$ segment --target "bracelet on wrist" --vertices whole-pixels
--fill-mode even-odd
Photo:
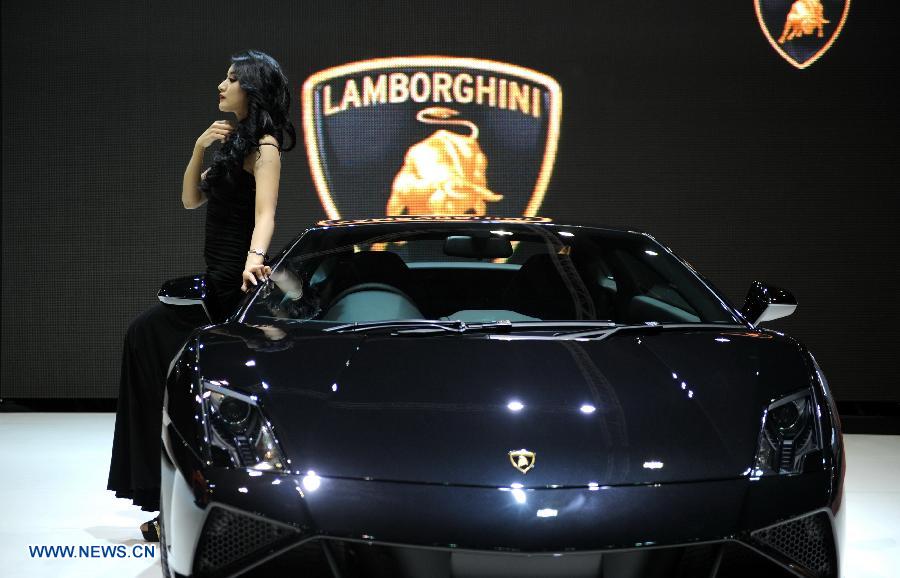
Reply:
[[[266,263],[269,259],[269,255],[265,251],[261,251],[258,249],[250,249],[247,253],[247,257],[250,257],[250,255],[257,257],[262,257],[263,263]]]

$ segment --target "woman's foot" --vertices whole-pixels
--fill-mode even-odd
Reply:
[[[149,542],[160,542],[159,517],[157,517],[139,526],[140,530],[145,540]]]

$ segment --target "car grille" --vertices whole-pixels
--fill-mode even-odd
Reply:
[[[827,513],[822,512],[815,514],[751,533],[751,544],[759,548],[768,554],[775,554],[776,558],[799,565],[813,576],[820,577],[837,576],[836,568],[837,564],[830,521]]]
[[[587,575],[583,573],[574,574],[572,565],[563,558],[555,559],[546,554],[538,559],[511,553],[448,552],[344,541],[335,539],[313,539],[292,548],[241,576],[245,578],[263,578],[282,575],[301,575],[305,578],[431,578],[437,576],[450,576],[454,578],[491,577],[566,577]],[[696,546],[664,548],[633,552],[594,552],[597,565],[590,578],[695,578],[699,577],[732,578],[797,578],[794,574],[752,549],[737,542],[728,542]],[[590,553],[574,553],[575,557],[590,558]],[[329,550],[333,566],[328,563],[324,548]],[[451,556],[460,556],[468,561],[451,561]]]
[[[539,565],[547,570],[542,576],[571,576],[571,556],[553,561],[546,556],[537,559],[511,553],[434,550],[318,537],[294,545],[301,537],[299,531],[252,516],[216,507],[209,514],[195,558],[194,574],[198,576],[221,576],[239,573],[243,576],[269,576],[302,571],[303,578],[417,578],[421,576],[535,576],[533,567]],[[690,546],[677,546],[652,549],[572,554],[585,557],[596,556],[597,571],[589,575],[610,578],[691,578],[698,576],[714,576],[718,578],[787,578],[798,575],[820,578],[835,577],[837,564],[829,516],[825,513],[818,513],[753,532],[740,542],[730,541]],[[265,562],[245,573],[250,566],[260,561]]]
[[[194,574],[204,576],[227,574],[229,569],[243,566],[242,561],[252,556],[256,558],[266,551],[274,551],[296,539],[300,534],[295,530],[247,515],[216,507],[211,510],[205,524],[195,558]]]

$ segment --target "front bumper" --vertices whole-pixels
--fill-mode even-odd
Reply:
[[[170,565],[178,574],[205,576],[232,575],[263,563],[267,566],[281,562],[327,576],[379,575],[428,576],[528,575],[527,570],[570,576],[613,576],[653,576],[649,567],[668,567],[661,575],[667,576],[685,560],[703,566],[699,571],[708,576],[714,564],[721,578],[753,566],[732,559],[750,556],[764,566],[759,571],[778,572],[774,562],[800,576],[837,576],[840,511],[833,511],[826,471],[784,478],[740,479],[673,484],[584,488],[525,489],[517,495],[509,489],[321,478],[317,488],[304,483],[304,474],[280,474],[216,469],[193,473],[191,487],[168,465],[171,488],[163,491]],[[361,566],[383,569],[375,573],[353,569]]]

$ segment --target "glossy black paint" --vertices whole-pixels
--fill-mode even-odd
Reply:
[[[305,537],[317,534],[390,543],[490,551],[555,552],[629,548],[636,545],[659,546],[715,540],[753,530],[799,514],[828,507],[827,496],[809,489],[825,484],[824,472],[804,474],[788,480],[765,479],[751,482],[748,478],[695,483],[600,487],[596,491],[583,488],[528,490],[524,504],[516,501],[509,491],[497,488],[444,486],[326,478],[314,493],[303,489],[303,475],[281,476],[281,483],[273,488],[270,476],[250,477],[246,471],[217,471],[208,476],[211,500],[299,527]],[[556,509],[555,517],[540,518],[535,514],[542,509]]]
[[[415,337],[324,335],[283,328],[293,346],[273,353],[247,348],[243,327],[231,335],[225,328],[199,338],[204,379],[228,381],[232,389],[258,397],[295,469],[314,470],[322,475],[426,483],[496,486],[518,482],[530,487],[669,482],[735,478],[750,469],[756,448],[761,411],[770,401],[808,384],[808,370],[796,342],[776,335],[742,328],[661,330],[622,333],[601,341],[505,340],[495,335]],[[509,464],[507,452],[524,447],[537,453],[535,468],[523,476]],[[507,407],[513,401],[525,406],[516,412]]]
[[[263,329],[234,321],[198,331],[173,367],[167,387],[165,441],[166,457],[191,489],[192,504],[171,502],[167,507],[207,509],[218,503],[296,527],[305,536],[325,535],[373,542],[486,551],[592,551],[740,538],[751,531],[812,511],[829,510],[838,544],[843,530],[843,451],[835,406],[816,362],[800,343],[779,333],[741,325],[706,328],[648,328],[620,332],[604,340],[564,341],[484,334],[427,336],[328,334],[301,324],[277,324]],[[256,397],[290,463],[288,472],[272,473],[210,466],[202,427],[201,380],[227,381],[229,389]],[[763,413],[773,400],[805,388],[813,388],[824,446],[799,475],[753,477],[752,469]],[[511,466],[507,453],[521,447],[537,452],[534,469],[523,475]],[[745,317],[753,320],[754,303],[785,303],[793,297],[760,285]],[[313,470],[321,484],[311,491],[303,480]],[[538,510],[555,510],[553,517],[538,517]]]

